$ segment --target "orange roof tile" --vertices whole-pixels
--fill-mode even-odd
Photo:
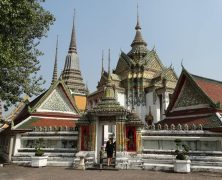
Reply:
[[[52,126],[52,127],[56,126],[59,127],[59,126],[63,127],[67,126],[65,127],[75,127],[75,122],[72,120],[68,120],[52,119],[40,119],[37,121],[32,123],[32,126],[47,127]]]

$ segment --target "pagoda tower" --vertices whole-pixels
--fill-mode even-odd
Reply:
[[[77,107],[80,111],[84,111],[86,107],[86,97],[88,93],[88,91],[83,81],[83,80],[80,69],[79,62],[79,58],[77,52],[76,34],[75,29],[75,21],[74,23],[75,18],[73,18],[73,25],[72,29],[71,38],[69,49],[66,58],[63,72],[62,73],[62,78],[70,90],[73,96],[76,103]]]

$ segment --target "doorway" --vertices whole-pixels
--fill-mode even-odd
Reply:
[[[101,147],[103,147],[104,151],[106,151],[105,150],[106,144],[110,137],[112,137],[114,143],[116,140],[116,124],[112,122],[98,122],[97,126],[96,145],[96,150],[95,154],[97,162],[98,164],[100,161],[100,155]],[[106,156],[106,152],[105,152],[104,153],[104,164],[107,161]],[[113,158],[115,155],[115,151],[114,149]]]

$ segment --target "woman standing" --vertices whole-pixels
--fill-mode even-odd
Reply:
[[[114,149],[113,139],[111,138],[110,137],[106,144],[107,159],[108,166],[110,166],[112,162],[113,153]]]

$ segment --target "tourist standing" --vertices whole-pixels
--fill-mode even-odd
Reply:
[[[111,138],[110,137],[106,144],[106,149],[105,149],[107,153],[107,162],[108,164],[106,165],[110,166],[112,162],[114,148],[113,139]]]

